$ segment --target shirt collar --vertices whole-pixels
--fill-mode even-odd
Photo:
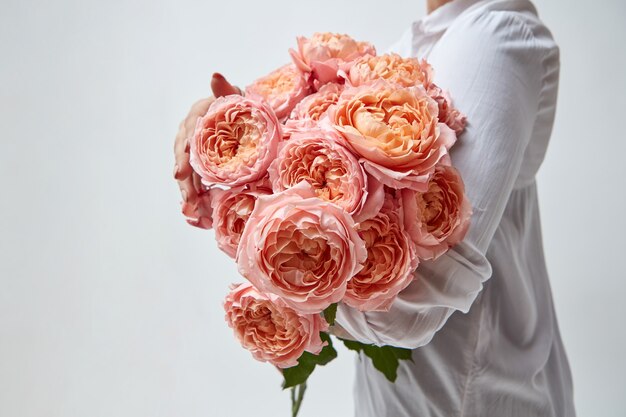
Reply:
[[[441,6],[421,19],[413,23],[413,33],[433,34],[445,31],[455,19],[467,9],[475,4],[487,0],[454,0]]]

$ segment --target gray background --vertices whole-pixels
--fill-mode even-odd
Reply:
[[[224,321],[220,303],[230,282],[239,280],[234,263],[217,249],[212,233],[187,227],[179,213],[179,192],[172,178],[172,144],[178,123],[194,100],[208,94],[210,72],[220,70],[242,86],[288,60],[287,48],[295,44],[295,35],[327,30],[345,32],[385,49],[425,10],[424,1],[396,0],[383,8],[381,0],[292,2],[286,1],[240,2],[176,0],[108,1],[47,1],[1,0],[0,7],[0,298],[0,417],[288,416],[288,394],[280,392],[280,375],[269,365],[255,362],[235,341]],[[625,279],[623,268],[626,201],[624,195],[624,111],[626,107],[626,6],[623,1],[539,0],[535,3],[562,48],[561,88],[555,132],[539,180],[545,247],[558,316],[574,376],[577,408],[580,416],[625,416],[626,335],[623,330]],[[301,416],[352,416],[353,354],[340,349],[340,359],[313,377]]]

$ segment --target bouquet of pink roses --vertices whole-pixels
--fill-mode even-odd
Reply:
[[[391,54],[377,55],[373,46],[340,34],[318,33],[309,38],[298,38],[297,50],[290,50],[292,62],[259,79],[245,89],[245,95],[228,95],[215,100],[197,122],[189,141],[190,163],[205,188],[195,210],[203,213],[203,220],[189,219],[193,224],[214,229],[218,247],[235,261],[246,283],[233,285],[225,301],[226,321],[243,347],[258,360],[270,362],[283,371],[285,388],[292,388],[292,415],[298,414],[308,377],[317,365],[325,365],[336,356],[331,337],[338,302],[363,311],[388,311],[398,294],[416,278],[420,260],[436,259],[464,237],[472,214],[460,175],[450,162],[449,151],[465,127],[465,117],[452,106],[449,96],[433,82],[433,71],[427,62]],[[411,350],[390,346],[375,346],[342,339],[349,349],[363,352],[388,379],[394,382],[399,360],[411,360]]]

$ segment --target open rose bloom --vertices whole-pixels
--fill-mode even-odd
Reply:
[[[297,41],[298,45],[297,50],[290,50],[294,64],[310,78],[315,89],[329,82],[337,82],[339,78],[339,71],[347,72],[356,60],[364,55],[376,55],[374,46],[366,42],[359,42],[344,34],[328,33],[316,33],[310,38],[299,37]]]
[[[278,192],[288,189],[302,181],[306,181],[311,184],[317,196],[326,201],[332,202],[341,207],[357,221],[373,217],[383,204],[383,189],[381,184],[367,174],[355,155],[347,148],[343,139],[339,134],[333,131],[319,129],[315,130],[311,129],[292,134],[290,141],[282,142],[278,157],[269,168],[270,178],[274,192]]]
[[[190,164],[206,185],[239,186],[258,180],[265,174],[269,165],[275,156],[278,143],[282,136],[280,123],[271,107],[262,100],[246,98],[236,95],[231,95],[214,100],[205,115],[198,119],[195,132],[190,143]]]
[[[269,103],[279,120],[283,120],[287,118],[295,106],[307,95],[309,88],[307,81],[303,73],[297,69],[294,64],[288,64],[272,72],[268,75],[257,80],[252,84],[246,88],[246,95],[259,95]]]
[[[376,216],[361,223],[357,227],[358,232],[365,243],[367,250],[367,258],[363,269],[348,283],[348,288],[343,302],[362,311],[388,310],[398,293],[408,286],[414,278],[413,274],[419,262],[414,244],[406,230],[403,217],[404,213],[401,209],[401,200],[397,198],[395,190],[388,190],[385,194],[385,201],[383,206]]]
[[[462,240],[468,229],[472,211],[471,206],[466,196],[463,181],[458,171],[452,166],[441,164],[436,169],[428,184],[428,189],[424,192],[416,192],[412,190],[402,190],[402,199],[404,216],[414,220],[409,224],[407,229],[417,248],[418,255],[424,260],[435,259],[443,254],[450,248]]]
[[[349,71],[347,78],[352,86],[359,86],[364,84],[368,84],[378,79],[383,79],[391,83],[406,87],[421,85],[427,89],[431,83],[430,79],[432,72],[429,65],[424,61],[420,61],[415,58],[404,58],[397,54],[392,53],[376,56],[369,55],[363,57],[356,61]]]
[[[190,161],[201,189],[200,197],[182,206],[189,223],[214,231],[218,247],[235,260],[239,272],[248,282],[234,287],[224,303],[227,321],[241,344],[257,359],[284,368],[297,367],[303,354],[322,355],[329,342],[328,325],[322,316],[341,303],[360,311],[387,311],[401,292],[419,276],[420,261],[437,259],[464,238],[468,230],[472,211],[460,172],[455,169],[450,152],[466,126],[466,117],[452,105],[450,95],[435,83],[435,73],[426,61],[392,54],[378,55],[371,44],[333,33],[317,33],[309,38],[298,38],[296,49],[289,50],[293,61],[260,78],[247,87],[245,96],[231,95],[216,99],[198,119],[190,143]]]
[[[212,198],[212,212],[213,226],[218,246],[221,250],[234,259],[238,248],[240,237],[243,232],[245,225],[253,210],[258,196],[270,193],[269,190],[257,189],[253,190],[237,189],[230,189],[226,190],[215,188],[211,190]]]
[[[319,333],[328,329],[328,325],[319,314],[301,314],[289,307],[277,297],[260,293],[250,283],[232,286],[231,292],[227,296],[224,302],[227,323],[233,330],[238,340],[257,360],[269,362],[278,367],[285,368],[296,365],[298,359],[304,351],[317,354],[324,346]]]
[[[452,129],[457,135],[462,133],[466,124],[466,117],[452,105],[452,101],[448,93],[443,90],[433,82],[434,72],[431,66],[425,60],[421,61],[415,58],[404,58],[397,54],[392,53],[378,56],[366,55],[355,62],[351,67],[348,74],[342,74],[353,87],[371,83],[379,79],[405,87],[422,86],[430,97],[436,101],[438,106],[438,119]]]
[[[438,121],[438,104],[427,95],[423,87],[404,87],[378,79],[374,83],[345,89],[336,105],[329,110],[329,116],[333,127],[343,135],[351,148],[361,159],[366,170],[384,184],[393,188],[409,188],[421,191],[426,191],[428,181],[438,163],[446,156],[456,140],[456,134],[446,125]]]
[[[362,267],[367,255],[363,240],[359,236],[352,217],[339,206],[319,198],[309,183],[304,181],[279,193],[259,198],[242,234],[236,258],[240,273],[261,291],[274,294],[282,298],[286,304],[303,313],[319,313],[334,303],[340,302],[344,297],[348,282]]]

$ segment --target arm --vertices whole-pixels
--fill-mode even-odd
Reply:
[[[430,59],[435,71],[435,82],[451,91],[455,105],[468,116],[468,127],[451,152],[452,161],[462,174],[473,210],[471,225],[465,240],[436,260],[421,263],[417,271],[417,279],[401,293],[388,312],[360,312],[342,304],[338,308],[337,322],[352,336],[362,342],[411,348],[422,346],[428,343],[455,310],[467,312],[487,279],[491,276],[491,268],[485,254],[500,221],[521,166],[525,151],[531,136],[543,85],[543,50],[527,26],[512,13],[493,12],[455,23],[454,28],[444,35]]]

